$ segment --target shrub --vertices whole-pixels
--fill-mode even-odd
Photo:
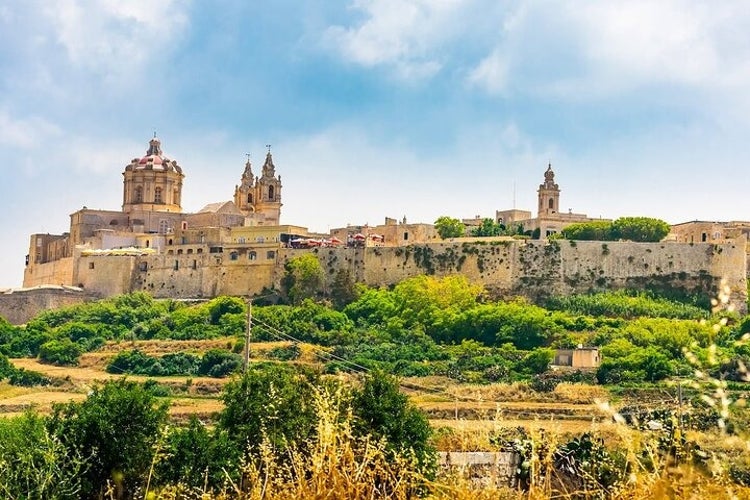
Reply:
[[[92,393],[82,402],[74,402],[54,407],[49,426],[53,433],[68,449],[71,456],[81,455],[86,459],[88,467],[82,477],[81,497],[99,497],[103,496],[109,480],[114,485],[116,497],[133,497],[137,487],[142,485],[153,459],[154,445],[167,419],[167,403],[157,403],[154,396],[142,386],[133,382],[121,379],[94,388]]]
[[[224,377],[238,370],[242,367],[242,358],[238,355],[227,350],[221,349],[210,349],[204,354],[198,368],[198,374],[214,377]]]
[[[406,395],[400,393],[398,379],[379,371],[375,371],[367,375],[363,382],[362,387],[353,391],[352,400],[352,410],[355,417],[354,430],[362,435],[371,435],[376,439],[385,438],[388,448],[399,454],[413,455],[422,471],[430,475],[436,464],[434,450],[430,442],[431,428],[425,414],[409,401]]]
[[[78,344],[66,338],[59,340],[51,340],[40,346],[39,351],[39,359],[44,362],[58,365],[71,366],[76,366],[78,363],[78,359],[83,352],[83,348]]]
[[[298,445],[304,447],[314,432],[316,421],[313,399],[313,385],[318,379],[309,372],[298,372],[289,365],[273,364],[257,364],[249,367],[242,376],[228,383],[223,390],[222,397],[225,406],[219,417],[217,428],[225,431],[243,449],[249,446],[255,451],[265,437],[271,445],[282,450],[287,446]]]

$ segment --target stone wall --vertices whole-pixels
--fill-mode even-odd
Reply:
[[[602,242],[555,240],[549,241],[477,241],[472,242],[424,244],[393,248],[286,250],[280,253],[281,262],[277,269],[276,284],[280,278],[283,262],[303,252],[312,252],[317,254],[326,273],[329,287],[339,269],[348,269],[355,280],[374,286],[389,286],[410,277],[422,274],[441,276],[458,273],[466,275],[470,280],[483,283],[494,297],[522,295],[539,301],[547,296],[621,289],[648,289],[661,291],[673,296],[696,294],[712,297],[717,293],[721,280],[725,279],[731,290],[731,303],[740,311],[746,311],[747,289],[747,264],[744,240],[710,244]]]
[[[73,280],[73,273],[74,261],[73,257],[60,258],[61,259],[39,264],[30,263],[24,270],[24,276],[23,287],[28,288],[45,285],[74,285]]]
[[[442,276],[458,273],[466,275],[471,281],[482,283],[495,298],[523,295],[537,301],[549,296],[628,288],[659,290],[671,295],[698,294],[708,297],[716,296],[721,280],[725,279],[731,290],[731,303],[741,312],[746,311],[747,289],[747,259],[744,240],[689,244],[672,242],[652,243],[571,241],[564,240],[532,241],[495,239],[436,243],[395,247],[280,249],[258,252],[256,260],[249,260],[249,254],[223,253],[199,253],[180,255],[114,256],[80,256],[74,267],[71,261],[57,263],[61,271],[73,273],[72,283],[95,295],[106,296],[144,290],[159,298],[206,298],[222,295],[261,294],[265,288],[279,287],[284,274],[284,264],[290,259],[308,252],[318,256],[325,273],[327,293],[339,271],[347,271],[354,281],[374,286],[390,286],[411,277],[423,274]],[[53,274],[57,271],[45,264],[36,268]]]
[[[42,311],[69,306],[96,299],[97,297],[85,292],[67,287],[47,286],[31,289],[15,290],[0,294],[0,315],[13,324],[17,325],[24,324]]]

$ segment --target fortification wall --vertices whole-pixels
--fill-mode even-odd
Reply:
[[[326,276],[326,287],[330,288],[338,270],[348,270],[355,280],[373,286],[387,286],[421,274],[441,276],[458,273],[464,274],[472,281],[482,283],[495,298],[522,295],[537,300],[553,295],[631,288],[658,290],[673,296],[696,294],[715,297],[723,278],[730,287],[732,304],[740,311],[745,311],[747,296],[747,265],[744,242],[686,244],[673,242],[653,243],[571,241],[564,240],[539,241],[480,241],[425,244],[393,248],[285,250],[280,253],[280,262],[276,269],[275,284],[279,285],[285,260],[309,251],[318,256]]]
[[[96,299],[97,297],[85,292],[65,287],[53,286],[40,287],[40,288],[16,290],[0,294],[0,315],[6,319],[12,324],[17,325],[24,324],[43,311],[69,306]]]
[[[131,289],[147,291],[157,298],[185,298],[214,297],[220,295],[238,295],[259,294],[266,288],[273,286],[275,277],[276,259],[251,260],[243,257],[233,261],[227,254],[194,254],[190,255],[159,255],[138,257],[134,267]]]
[[[46,285],[65,285],[69,286],[74,285],[73,280],[73,275],[74,261],[73,257],[66,257],[58,260],[40,264],[31,263],[25,268],[23,284],[24,288],[28,288]]]
[[[226,295],[261,294],[265,288],[279,287],[284,274],[284,264],[293,257],[309,252],[317,256],[325,272],[325,292],[329,291],[338,273],[346,270],[354,281],[374,286],[390,286],[410,277],[425,274],[440,276],[461,273],[474,282],[482,283],[497,298],[521,295],[537,300],[553,295],[628,288],[660,290],[671,295],[700,294],[708,297],[715,296],[723,278],[731,289],[731,303],[740,311],[746,311],[747,289],[747,259],[744,240],[692,244],[672,242],[654,243],[565,241],[479,240],[426,244],[397,247],[282,249],[259,252],[257,260],[250,260],[248,256],[211,253],[175,255],[121,256],[81,256],[75,266],[73,283],[96,295],[108,296],[140,290],[146,291],[159,298],[204,298]]]

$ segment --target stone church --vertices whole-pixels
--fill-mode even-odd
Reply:
[[[62,234],[33,234],[31,238],[24,276],[24,287],[48,284],[76,286],[80,282],[76,278],[77,271],[76,253],[96,252],[127,253],[169,252],[168,247],[175,246],[193,239],[205,243],[222,243],[222,235],[226,238],[232,228],[256,228],[279,227],[282,189],[281,177],[277,175],[269,146],[260,176],[254,175],[249,158],[245,165],[240,184],[235,187],[233,200],[209,204],[195,214],[182,211],[182,190],[185,174],[179,163],[164,154],[160,140],[155,137],[150,140],[145,155],[130,162],[123,171],[123,188],[122,209],[118,211],[88,209],[84,207],[70,215],[70,231]]]

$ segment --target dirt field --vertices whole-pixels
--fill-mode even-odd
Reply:
[[[606,392],[598,387],[561,385],[553,393],[537,394],[521,384],[462,385],[444,377],[428,377],[404,379],[404,390],[416,404],[426,412],[434,426],[450,428],[459,433],[485,433],[498,427],[525,427],[529,429],[556,429],[566,433],[585,432],[607,420],[593,401],[606,398]],[[215,339],[202,341],[162,341],[110,342],[97,351],[82,355],[78,367],[60,367],[25,358],[11,360],[16,367],[39,372],[53,380],[52,387],[23,388],[0,384],[0,416],[11,416],[30,408],[49,413],[54,403],[82,400],[96,383],[125,376],[107,373],[105,369],[109,359],[122,350],[136,348],[150,355],[157,356],[172,352],[204,352],[209,349],[231,347],[234,339]],[[221,410],[220,392],[229,379],[179,376],[167,377],[152,377],[128,375],[128,379],[138,381],[155,380],[169,388],[174,396],[170,398],[170,414],[176,420],[184,420],[191,414],[207,420]],[[264,342],[251,345],[251,359],[260,360],[273,348],[289,345],[289,342]],[[301,363],[312,363],[316,362],[314,348],[301,344]]]

